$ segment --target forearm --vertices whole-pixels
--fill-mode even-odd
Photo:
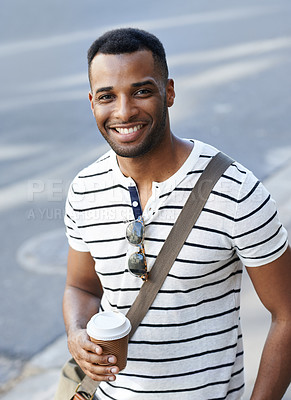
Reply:
[[[273,321],[264,348],[262,355],[259,369],[251,400],[281,400],[291,380],[291,321],[286,321],[280,320],[278,321]]]
[[[66,331],[68,335],[72,331],[79,329],[85,329],[88,322],[92,316],[98,312],[101,299],[90,293],[75,287],[71,286],[66,286],[63,299],[63,312]]]

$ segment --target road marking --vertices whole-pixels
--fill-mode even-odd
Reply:
[[[158,30],[190,25],[205,23],[223,22],[229,20],[231,21],[241,19],[255,17],[259,15],[274,13],[280,11],[279,7],[265,7],[249,7],[237,9],[216,10],[211,12],[187,14],[177,16],[151,20],[133,21],[120,25],[106,26],[97,29],[76,31],[65,34],[58,35],[36,39],[5,43],[0,46],[0,57],[18,54],[30,51],[37,51],[52,47],[57,47],[75,43],[87,40],[93,40],[105,31],[120,27],[136,26],[141,29],[152,30]]]
[[[258,59],[249,61],[241,61],[227,64],[209,69],[199,74],[188,75],[177,79],[177,87],[187,90],[195,88],[195,89],[210,88],[241,79],[260,73],[265,70],[269,69],[281,63],[286,59],[268,57]]]
[[[27,270],[42,274],[50,274],[66,275],[66,263],[68,247],[65,233],[63,228],[37,235],[27,240],[21,245],[16,254],[16,258],[20,266]]]
[[[197,51],[172,55],[168,57],[168,62],[170,67],[173,67],[190,64],[197,64],[222,61],[242,57],[248,57],[254,55],[258,56],[265,53],[291,48],[291,37],[280,37],[269,40],[262,40],[238,44],[231,46],[216,48],[209,50],[197,52]]]
[[[22,205],[27,205],[36,206],[37,202],[31,200],[31,192],[30,194],[31,187],[30,182],[44,182],[43,189],[38,195],[37,200],[46,202],[51,194],[47,191],[51,189],[44,183],[56,180],[56,177],[63,177],[64,181],[66,176],[70,176],[77,168],[82,169],[81,165],[87,166],[88,163],[98,159],[99,157],[109,149],[108,145],[104,143],[90,150],[84,154],[79,154],[74,160],[66,161],[61,165],[51,169],[41,175],[30,176],[17,183],[12,184],[0,189],[0,212],[4,212]],[[57,184],[61,183],[58,179]],[[63,181],[64,185],[67,182]]]
[[[5,145],[7,144],[1,144],[0,151],[0,161],[14,160],[15,159],[25,158],[44,151],[48,148],[44,145],[35,144],[25,145],[11,144]]]

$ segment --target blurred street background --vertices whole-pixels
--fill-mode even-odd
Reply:
[[[230,0],[146,0],[126,0],[122,2],[115,0],[62,0],[2,0],[0,7],[0,231],[1,239],[0,284],[0,398],[12,400],[15,387],[23,382],[25,375],[38,376],[37,364],[27,372],[26,366],[58,343],[56,358],[66,352],[61,304],[65,280],[67,245],[63,227],[64,205],[68,186],[78,171],[96,159],[108,148],[98,131],[89,106],[86,52],[92,41],[108,29],[128,26],[146,29],[157,35],[165,46],[171,77],[175,79],[176,99],[174,107],[170,110],[173,132],[179,136],[203,140],[221,149],[248,167],[269,187],[282,210],[282,220],[291,232],[289,196],[280,193],[290,187],[291,142],[291,0],[246,0],[242,2]],[[268,328],[268,316],[256,299],[249,281],[245,277],[242,311],[242,321],[245,332],[247,373],[246,400],[254,378],[261,349]],[[56,379],[54,373],[51,377],[52,385]],[[291,400],[290,392],[283,398]],[[53,397],[48,397],[34,397],[45,400]]]

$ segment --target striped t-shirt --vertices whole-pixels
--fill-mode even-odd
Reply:
[[[239,318],[241,281],[243,264],[252,267],[263,265],[277,259],[287,249],[287,233],[280,223],[274,202],[264,187],[251,172],[238,163],[234,163],[226,171],[215,186],[196,224],[193,228],[150,309],[129,343],[127,367],[118,374],[115,382],[102,382],[97,391],[98,398],[119,400],[194,399],[241,399],[244,386],[242,337]],[[77,175],[69,191],[66,209],[67,236],[71,247],[79,251],[90,252],[95,261],[95,267],[104,289],[101,310],[117,310],[126,313],[138,294],[143,281],[128,272],[127,259],[136,249],[126,241],[125,232],[128,222],[134,219],[129,189],[135,182],[121,173],[114,152],[110,151],[101,158]],[[218,152],[215,148],[195,140],[193,150],[181,168],[165,182],[152,182],[152,194],[143,212],[145,224],[145,251],[149,270],[194,185],[210,160]]]

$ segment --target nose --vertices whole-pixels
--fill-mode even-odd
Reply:
[[[125,95],[121,95],[117,100],[116,103],[115,114],[115,118],[123,122],[127,122],[131,120],[132,118],[138,114],[138,109],[134,101],[135,100],[130,97]]]

